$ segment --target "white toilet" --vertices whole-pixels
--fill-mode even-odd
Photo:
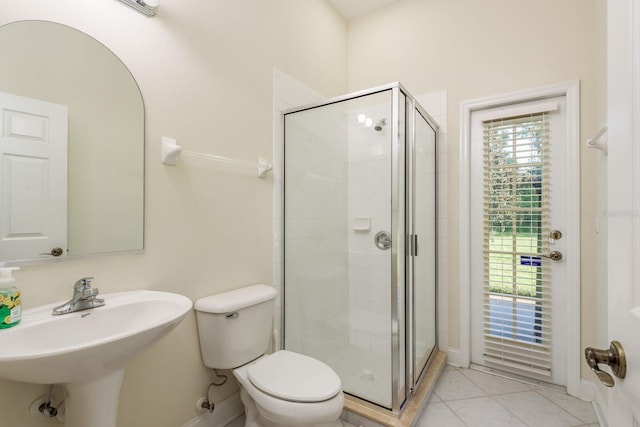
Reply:
[[[275,288],[259,284],[198,299],[195,304],[201,352],[204,363],[207,367],[218,369],[231,369],[241,387],[241,399],[245,407],[246,427],[259,427],[343,425],[338,419],[343,409],[344,399],[340,379],[330,367],[311,357],[284,350],[268,355],[264,354],[268,347],[271,335],[276,293]]]

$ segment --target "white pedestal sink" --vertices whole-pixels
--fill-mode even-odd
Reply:
[[[0,332],[0,378],[16,381],[39,384],[65,384],[65,425],[69,427],[116,427],[119,392],[126,363],[177,326],[192,308],[191,300],[180,294],[141,290],[100,295],[105,301],[105,306],[58,316],[51,315],[55,303],[24,311],[20,325]]]

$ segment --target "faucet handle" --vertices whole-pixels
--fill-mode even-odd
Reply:
[[[74,285],[74,289],[89,288],[91,287],[91,282],[93,279],[93,277],[86,277],[79,279]]]

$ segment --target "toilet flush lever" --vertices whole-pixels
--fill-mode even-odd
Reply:
[[[232,312],[234,313],[227,314],[225,317],[228,319],[237,319],[239,317],[239,313],[237,312]]]

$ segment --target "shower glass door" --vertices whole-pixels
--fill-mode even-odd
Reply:
[[[392,309],[392,244],[392,180],[392,134],[398,130],[392,116],[393,96],[398,90],[387,90],[290,113],[284,116],[285,137],[284,148],[285,181],[284,194],[284,340],[286,349],[307,354],[324,362],[336,371],[341,379],[344,391],[387,408],[392,408],[393,370],[393,343],[398,346],[397,308]],[[395,341],[392,332],[392,324],[396,326]]]
[[[413,104],[413,146],[411,152],[412,157],[413,179],[410,185],[413,211],[411,221],[415,241],[414,256],[410,259],[412,276],[413,316],[413,377],[411,383],[415,384],[419,379],[429,359],[436,347],[436,280],[437,276],[436,267],[437,256],[436,251],[436,163],[437,134],[430,124],[425,113],[420,111],[419,107]]]
[[[284,113],[284,247],[283,251],[284,317],[284,348],[309,355],[328,364],[340,377],[345,392],[398,413],[424,371],[436,347],[436,167],[437,125],[419,105],[398,83]]]

